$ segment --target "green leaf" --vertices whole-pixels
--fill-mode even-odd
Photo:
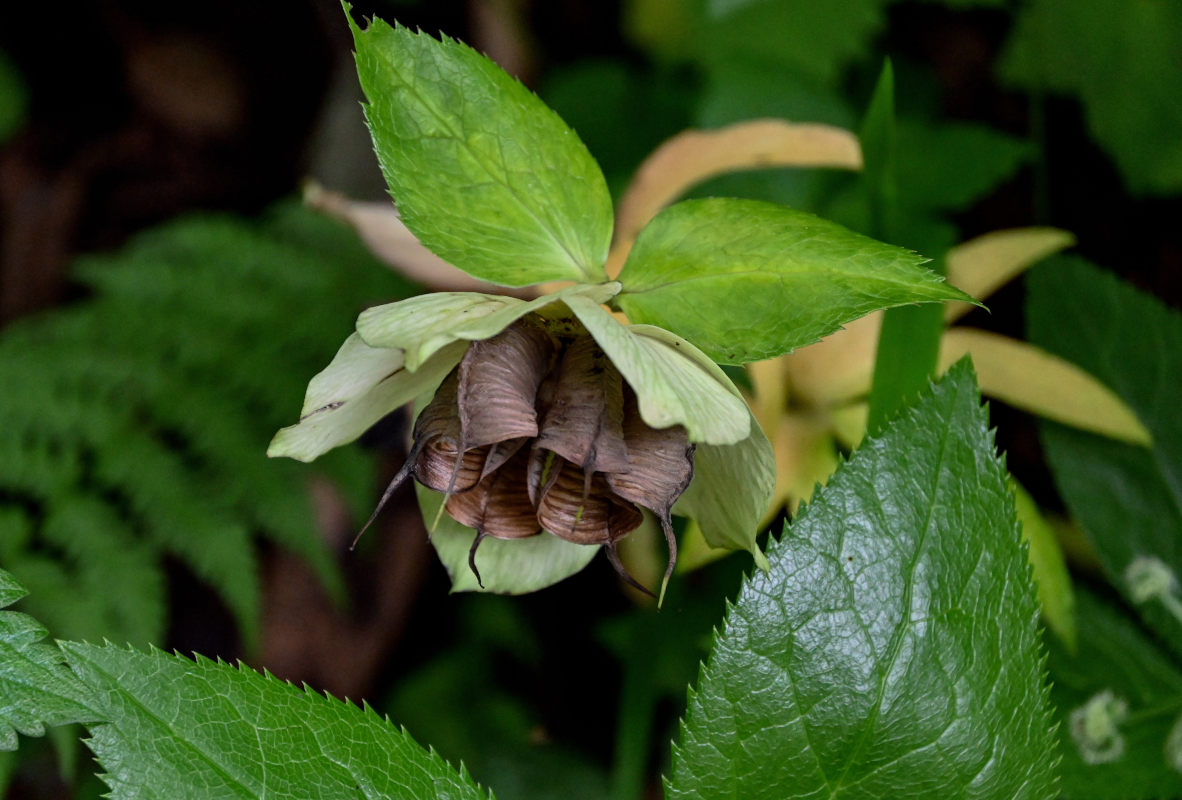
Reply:
[[[523,594],[539,590],[558,582],[582,570],[599,553],[599,547],[568,542],[545,532],[525,539],[505,540],[487,537],[479,546],[475,560],[483,582],[483,589],[471,571],[468,556],[477,531],[458,522],[445,513],[439,514],[444,495],[416,483],[415,487],[421,509],[432,543],[452,582],[452,591],[481,591],[509,594]]]
[[[572,295],[583,295],[596,304],[607,302],[619,292],[620,286],[616,281],[597,285],[577,285],[528,301],[506,296],[464,292],[436,292],[368,309],[358,317],[357,330],[364,342],[373,348],[396,348],[405,351],[406,367],[412,371],[442,347],[455,341],[474,341],[493,337],[517,319]]]
[[[699,58],[710,68],[740,58],[761,62],[766,71],[804,77],[818,84],[835,85],[845,66],[863,56],[884,20],[884,0],[834,0],[828,3],[817,3],[806,0],[709,0],[703,20],[697,25]]]
[[[738,391],[718,366],[692,344],[667,330],[645,325],[622,325],[599,305],[583,296],[573,295],[565,299],[566,304],[612,361],[636,394],[640,413],[647,425],[659,429],[681,424],[685,427],[691,442],[723,445],[738,442],[748,437],[751,424],[750,414]]]
[[[1077,595],[1079,614],[1087,623],[1081,626],[1078,651],[1074,656],[1056,641],[1050,641],[1048,665],[1052,684],[1051,696],[1059,716],[1062,787],[1064,798],[1084,800],[1135,800],[1182,796],[1182,772],[1168,762],[1167,741],[1182,709],[1182,671],[1150,641],[1134,620],[1085,590]],[[1106,701],[1113,726],[1106,729],[1100,717]]]
[[[640,234],[620,275],[625,290],[616,300],[633,321],[658,325],[690,339],[717,362],[735,364],[769,358],[813,342],[870,311],[909,303],[967,298],[921,264],[926,260],[917,254],[864,237],[811,214],[760,201],[720,198],[683,201],[663,211]]]
[[[1182,51],[1182,5],[1173,0],[1140,0],[1115,6],[1105,0],[1035,0],[1024,5],[1002,60],[1002,72],[1008,79],[1036,92],[1048,90],[1075,94],[1082,102],[1092,136],[1112,154],[1131,190],[1144,193],[1172,193],[1182,189],[1182,139],[1176,133],[1182,128],[1182,76],[1177,55]],[[1090,167],[1083,162],[1076,167],[1085,175]]]
[[[7,434],[0,436],[0,561],[34,591],[23,608],[64,638],[160,643],[168,613],[164,566],[169,557],[208,583],[240,622],[248,647],[255,637],[260,587],[254,543],[259,538],[307,560],[336,600],[344,597],[342,577],[322,535],[307,491],[312,471],[332,482],[352,502],[372,490],[372,458],[358,448],[343,449],[314,467],[264,457],[270,434],[295,418],[308,378],[329,362],[360,308],[407,294],[410,286],[379,263],[348,228],[289,201],[250,223],[224,216],[199,215],[144,232],[119,251],[83,259],[71,276],[87,288],[85,301],[6,326],[0,336],[0,414]]]
[[[996,455],[970,369],[963,361],[881,434],[862,445],[769,549],[770,571],[747,579],[691,695],[668,782],[669,798],[949,798],[1054,798],[1053,739],[1036,626],[1037,608],[1004,470]]]
[[[9,611],[0,611],[0,751],[17,749],[17,733],[32,736],[43,736],[47,727],[83,721],[93,721],[99,718],[89,706],[87,689],[62,664],[62,654],[56,646],[40,643],[47,633],[40,623],[25,614]],[[0,609],[9,605],[25,595],[25,590],[5,570],[0,570]]]
[[[1028,278],[1028,326],[1032,342],[1080,366],[1116,392],[1144,424],[1154,440],[1149,450],[1044,421],[1041,431],[1055,481],[1066,504],[1095,549],[1111,581],[1177,655],[1182,653],[1182,483],[1182,393],[1182,315],[1079,258],[1058,257],[1035,269]],[[1155,574],[1164,581],[1146,595],[1144,581]]]
[[[881,239],[896,239],[894,215],[898,212],[896,170],[896,125],[893,66],[888,58],[883,66],[860,126],[859,137],[865,161],[861,184],[866,196],[869,214],[868,234]]]
[[[911,214],[913,210],[963,211],[1013,176],[1034,151],[1029,143],[985,126],[941,120],[937,125],[901,117],[896,124],[895,168],[900,202]]]
[[[767,511],[775,487],[776,469],[774,453],[765,433],[752,416],[750,423],[750,436],[734,445],[701,444],[695,448],[693,480],[674,506],[673,513],[694,519],[698,524],[706,541],[713,547],[746,550],[752,553],[759,567],[766,570],[769,564],[756,543],[760,522]]]
[[[368,708],[357,707],[240,667],[168,654],[68,642],[61,645],[72,668],[96,695],[103,723],[92,727],[88,743],[106,772],[102,777],[112,789],[111,797],[280,798],[487,798],[463,773],[457,772],[438,756],[423,749],[406,734]]]
[[[28,112],[28,92],[23,79],[13,63],[4,53],[0,52],[0,142],[5,142],[17,131],[24,122]]]
[[[366,114],[381,167],[406,225],[431,251],[470,274],[495,283],[518,286],[552,280],[601,281],[612,230],[612,206],[603,174],[575,133],[535,95],[485,57],[446,36],[441,41],[374,19],[364,32],[351,21],[361,84],[368,99]]]

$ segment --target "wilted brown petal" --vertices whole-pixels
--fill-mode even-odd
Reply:
[[[541,489],[538,500],[537,520],[545,530],[565,540],[580,544],[611,544],[638,527],[644,519],[637,508],[613,493],[601,475],[592,473],[589,482],[582,467],[557,457],[551,468],[552,472]]]
[[[627,444],[630,469],[625,473],[611,473],[604,476],[612,490],[621,497],[657,514],[668,548],[668,559],[662,587],[662,595],[675,566],[677,555],[677,544],[672,527],[671,508],[690,483],[693,473],[693,447],[683,426],[677,426],[661,429],[650,428],[641,418],[635,396],[629,387],[625,387],[624,437]]]
[[[457,409],[466,447],[478,447],[517,438],[537,436],[538,432],[536,401],[539,385],[550,370],[555,357],[556,345],[549,333],[537,322],[527,318],[511,325],[491,339],[474,342],[469,348],[459,366]]]
[[[650,428],[641,418],[634,394],[626,387],[624,423],[623,428],[629,466],[627,472],[613,472],[605,475],[607,483],[616,494],[663,517],[668,517],[672,506],[688,486],[693,474],[693,447],[683,426],[677,426],[661,429]]]
[[[569,345],[563,355],[557,371],[557,381],[542,423],[536,446],[553,452],[590,472],[625,472],[630,468],[623,433],[623,381],[622,376],[590,336],[581,336]]]
[[[529,499],[525,486],[528,450],[520,450],[499,469],[487,475],[471,491],[453,495],[447,500],[446,510],[455,520],[475,529],[481,534],[503,539],[527,538],[541,531],[534,506]]]
[[[414,426],[414,441],[408,462],[417,480],[424,485],[441,492],[458,492],[467,490],[476,484],[482,473],[487,454],[487,448],[465,450],[460,458],[463,434],[457,410],[457,389],[459,382],[458,367],[442,383],[431,402],[422,410]]]

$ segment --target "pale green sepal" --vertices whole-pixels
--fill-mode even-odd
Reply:
[[[466,292],[438,292],[368,309],[357,320],[357,332],[367,345],[377,348],[397,348],[405,353],[406,368],[412,372],[441,348],[457,340],[475,341],[493,337],[510,324],[525,315],[572,295],[585,296],[596,304],[606,302],[620,291],[620,283],[610,282],[602,284],[574,286],[528,301],[506,296]]]
[[[732,444],[746,439],[753,424],[747,406],[729,379],[707,356],[686,340],[667,331],[644,325],[624,326],[592,299],[579,295],[571,295],[562,299],[608,356],[636,393],[641,416],[648,425],[658,429],[679,425],[685,426],[691,442],[718,445]]]
[[[425,392],[432,392],[459,362],[467,348],[467,342],[454,342],[442,348],[416,372],[406,369],[400,351],[368,347],[356,333],[347,339],[331,364],[311,381],[300,423],[279,430],[266,450],[269,457],[284,456],[307,462],[338,446],[352,441],[387,414]]]
[[[484,586],[480,586],[469,567],[468,556],[477,531],[458,522],[446,514],[439,514],[444,495],[416,483],[416,491],[424,520],[428,528],[435,526],[429,537],[452,581],[452,592],[481,591],[506,594],[523,594],[539,590],[561,581],[583,569],[598,553],[600,547],[570,543],[545,532],[526,539],[504,540],[487,537],[478,548],[476,561]]]
[[[634,322],[655,324],[692,340],[719,363],[740,364],[773,357],[813,342],[871,311],[912,303],[948,300],[976,302],[922,265],[927,259],[913,252],[859,235],[837,224],[795,209],[761,201],[729,198],[685,200],[662,211],[639,235],[619,276],[625,288],[616,303]]]
[[[520,286],[555,280],[602,281],[613,225],[611,199],[602,172],[574,131],[535,95],[484,56],[447,36],[440,40],[374,19],[364,32],[350,18],[360,81],[368,102],[365,110],[378,159],[404,223],[430,251],[475,277],[498,284]]]
[[[693,480],[673,508],[673,514],[689,517],[696,521],[707,543],[715,548],[743,549],[751,552],[757,565],[766,572],[769,563],[756,544],[760,521],[766,513],[775,487],[776,471],[773,449],[761,427],[751,418],[749,436],[741,442],[724,446],[701,444],[695,450]]]

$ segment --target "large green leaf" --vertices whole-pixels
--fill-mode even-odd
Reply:
[[[575,133],[535,95],[485,57],[446,36],[441,41],[374,19],[364,32],[352,23],[360,80],[368,101],[366,112],[378,158],[404,223],[432,252],[478,278],[515,287],[551,280],[601,280],[613,226],[611,202],[603,175]]]
[[[672,798],[949,798],[1053,798],[1053,737],[1036,627],[1037,608],[1004,469],[996,456],[970,368],[962,362],[843,466],[770,549],[771,570],[746,581],[691,695],[668,786]]]
[[[1064,797],[1082,800],[1132,800],[1182,796],[1182,772],[1170,763],[1167,741],[1182,709],[1182,671],[1151,642],[1135,621],[1086,591],[1077,595],[1079,614],[1087,622],[1079,628],[1078,652],[1074,657],[1058,642],[1050,641],[1048,663],[1052,685],[1052,699],[1059,713],[1062,787]],[[1173,747],[1173,758],[1178,758],[1178,746]]]
[[[1139,192],[1172,193],[1182,188],[1182,120],[1182,4],[1174,0],[1142,0],[1116,4],[1103,0],[1037,0],[1024,4],[1001,65],[1006,77],[1036,91],[1047,89],[1075,94],[1082,102],[1092,134],[1113,155],[1130,188]]]
[[[71,668],[94,693],[103,724],[92,726],[88,744],[96,754],[114,798],[322,798],[404,798],[411,800],[442,798],[485,798],[486,794],[435,754],[422,749],[407,734],[367,707],[363,709],[240,667],[168,654],[70,642],[61,644]]]
[[[1182,418],[1178,414],[1182,399],[1182,315],[1079,258],[1060,257],[1032,271],[1028,283],[1028,321],[1031,341],[1081,366],[1113,390],[1128,404],[1152,435],[1153,443],[1149,450],[1051,423],[1043,423],[1043,436],[1055,481],[1071,512],[1093,544],[1111,580],[1178,654],[1182,654],[1182,596],[1178,576],[1182,574]],[[1165,581],[1159,593],[1141,596],[1139,569],[1156,565]]]
[[[15,750],[17,746],[17,733],[33,736],[43,735],[47,726],[94,720],[99,717],[88,706],[86,688],[62,664],[62,655],[56,646],[41,643],[47,632],[36,620],[24,614],[0,610],[0,751]],[[0,609],[24,597],[25,591],[7,572],[0,569]]]
[[[918,302],[967,298],[921,264],[926,260],[917,254],[861,236],[834,223],[797,210],[760,201],[716,198],[684,201],[664,210],[640,234],[619,277],[625,291],[616,300],[633,321],[661,326],[691,340],[719,363],[739,364],[772,357],[813,342],[872,310]]]

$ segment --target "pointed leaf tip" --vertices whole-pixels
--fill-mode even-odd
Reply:
[[[430,251],[476,278],[503,285],[518,287],[548,281],[572,280],[586,282],[602,281],[612,230],[612,206],[606,183],[598,166],[575,133],[533,93],[478,52],[448,37],[437,39],[374,19],[364,31],[351,21],[359,78],[368,101],[365,108],[378,159],[405,224]]]
[[[689,702],[667,786],[669,798],[797,798],[833,795],[837,780],[866,797],[1016,797],[1047,800],[1055,796],[1055,747],[1035,618],[1036,605],[1004,470],[995,453],[969,365],[961,363],[856,452],[769,549],[770,572],[750,575],[728,615]]]
[[[640,234],[619,277],[625,289],[616,302],[634,322],[654,324],[688,338],[719,363],[740,364],[769,358],[811,343],[870,311],[911,303],[953,300],[976,302],[923,265],[927,259],[906,249],[884,244],[807,213],[767,202],[729,198],[686,200],[663,211]]]

